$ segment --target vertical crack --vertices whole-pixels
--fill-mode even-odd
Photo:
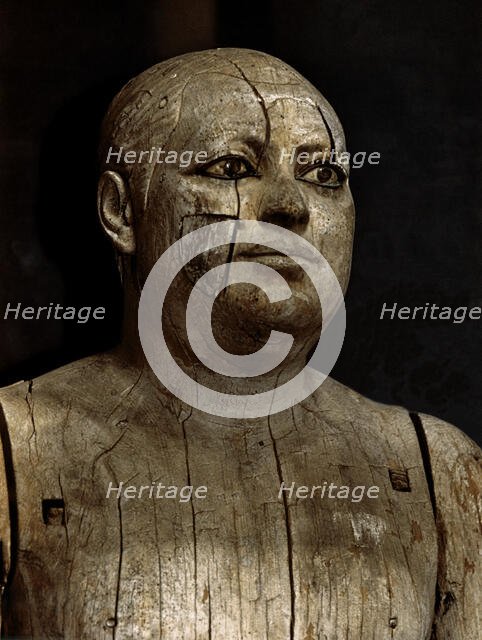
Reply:
[[[121,498],[120,493],[117,502],[118,513],[119,519],[119,557],[117,577],[117,583],[116,588],[114,617],[116,625],[113,630],[113,640],[115,640],[118,621],[118,614],[120,594],[120,586],[122,569],[124,548],[123,531],[122,517]]]
[[[322,111],[321,107],[317,104],[317,109],[323,121],[325,127],[328,133],[330,142],[330,156],[332,151],[336,151],[336,146],[333,134],[329,125]]]
[[[291,602],[290,617],[290,640],[294,640],[295,618],[295,593],[293,567],[293,548],[291,532],[289,508],[287,498],[284,492],[282,497],[284,509],[286,533],[287,537],[288,563]],[[271,415],[268,415],[268,428],[272,442],[279,483],[281,487],[283,481],[282,468],[278,453],[276,442],[272,432],[271,423]]]
[[[432,632],[435,638],[438,619],[442,610],[444,591],[441,581],[441,574],[443,574],[443,565],[445,562],[445,543],[444,528],[438,520],[438,513],[434,482],[433,477],[430,452],[422,420],[417,412],[409,412],[409,416],[413,424],[418,441],[420,450],[429,494],[437,533],[437,543],[438,547],[437,556],[437,575],[435,599],[434,613],[432,621]]]
[[[433,513],[435,518],[437,517],[437,507],[434,483],[432,472],[429,448],[422,421],[417,412],[410,412],[409,415],[415,429],[421,453],[425,475],[427,483]]]
[[[234,533],[236,544],[236,575],[238,587],[238,596],[240,600],[239,614],[240,618],[239,623],[239,627],[242,633],[243,627],[243,618],[242,595],[242,589],[240,575],[240,568],[242,560],[239,547],[240,541],[237,524],[236,511],[234,504],[233,507],[233,521]]]
[[[194,570],[194,609],[195,631],[195,638],[197,638],[197,538],[195,514],[193,501],[191,496],[190,502],[193,531],[193,548]],[[186,423],[192,414],[192,408],[191,408],[187,417],[181,420],[181,424],[184,442],[185,458],[187,477],[187,482],[188,486],[192,486],[189,459],[189,448],[186,430]]]
[[[209,570],[208,573],[208,589],[209,593],[208,606],[208,640],[212,640],[212,621],[211,602],[211,598],[210,581]]]
[[[152,506],[154,521],[154,529],[156,544],[158,559],[159,587],[159,638],[162,639],[162,574],[161,555],[160,550],[158,524],[157,513],[157,509],[156,505],[154,501],[152,501]],[[152,485],[154,483],[152,474],[150,466],[148,461],[148,467],[149,479]]]
[[[257,162],[256,171],[258,171],[260,162],[264,155],[266,149],[269,144],[271,136],[271,125],[267,108],[263,97],[255,85],[255,84],[250,81],[240,66],[230,58],[226,58],[237,70],[240,74],[243,80],[246,82],[253,92],[262,109],[265,120],[265,137],[262,149]]]
[[[16,482],[14,471],[12,449],[8,429],[7,420],[0,401],[0,461],[3,457],[4,470],[7,496],[2,497],[1,506],[5,511],[3,518],[0,543],[0,635],[2,630],[2,616],[5,591],[8,587],[17,563],[18,543],[19,539]],[[30,630],[32,630],[31,616],[29,611]]]
[[[230,266],[233,260],[237,233],[237,227],[235,222],[233,233],[229,247],[227,260],[226,265],[227,263],[228,267],[225,271],[225,277],[224,282],[223,295],[227,294],[226,293],[226,288],[229,277]],[[238,182],[236,179],[234,183],[237,201],[236,219],[239,220],[240,218],[240,198],[238,186]]]
[[[61,481],[61,476],[59,472],[58,477],[58,481],[60,490],[61,498],[63,502],[64,506],[64,516],[62,519],[62,525],[65,531],[66,539],[66,545],[68,550],[69,544],[69,539],[67,516],[67,506]]]
[[[32,465],[33,463],[31,456],[31,441],[33,438],[33,443],[35,450],[35,454],[38,460],[39,457],[38,452],[36,436],[36,427],[34,415],[33,385],[33,380],[30,380],[28,384],[28,389],[25,398],[28,407],[28,411],[32,427],[32,431],[28,438],[29,458]]]

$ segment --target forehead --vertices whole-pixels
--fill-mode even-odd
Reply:
[[[323,98],[313,87],[295,75],[282,69],[270,69],[260,78],[249,78],[234,68],[232,73],[217,71],[209,71],[197,74],[187,81],[182,90],[176,127],[170,142],[180,147],[208,145],[230,140],[265,139],[268,131],[271,136],[283,135],[291,138],[294,143],[304,142],[306,138],[315,137],[322,143],[330,145],[330,134],[322,114]]]

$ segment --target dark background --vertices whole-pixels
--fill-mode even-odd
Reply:
[[[480,354],[482,350],[480,320],[456,324],[440,321],[380,321],[382,302],[410,307],[427,303],[455,306],[481,305],[481,230],[479,173],[481,96],[478,81],[481,36],[479,3],[471,0],[388,3],[384,0],[268,1],[196,1],[71,3],[52,1],[5,1],[0,5],[1,89],[0,114],[0,189],[2,194],[0,220],[0,385],[36,375],[71,360],[112,346],[119,339],[120,291],[112,252],[97,224],[95,208],[96,145],[100,121],[111,97],[130,77],[162,59],[191,50],[222,46],[240,46],[264,50],[284,59],[319,87],[336,109],[344,125],[350,151],[380,151],[381,165],[353,170],[351,184],[357,206],[357,225],[352,280],[347,298],[348,334],[333,376],[376,400],[400,404],[450,420],[480,442],[482,415]],[[53,303],[107,307],[107,320],[80,324],[56,321],[3,320],[6,302],[37,306]]]

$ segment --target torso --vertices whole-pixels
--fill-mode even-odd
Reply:
[[[2,397],[9,431],[16,484],[18,529],[16,569],[7,604],[7,630],[13,635],[126,640],[160,637],[168,640],[225,639],[313,640],[428,639],[434,607],[437,562],[436,533],[420,450],[412,421],[404,410],[372,403],[333,381],[327,381],[314,397],[290,411],[242,424],[227,424],[202,414],[177,413],[142,374],[140,378],[106,357],[83,361],[39,379],[7,390]],[[139,486],[152,484],[207,486],[207,498],[183,502],[173,499],[105,497],[110,482],[118,484]],[[278,497],[281,482],[312,487],[332,482],[338,486],[380,486],[379,498],[352,502],[348,499]],[[411,489],[400,491],[388,470],[405,473]],[[63,519],[59,502],[41,501],[64,500]]]

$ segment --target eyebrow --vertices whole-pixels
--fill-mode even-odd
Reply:
[[[335,149],[331,145],[331,139],[329,146],[321,142],[303,143],[296,147],[297,154],[306,152],[311,155],[317,152],[324,153],[330,152]]]
[[[206,144],[206,149],[210,154],[217,153],[221,153],[225,155],[229,154],[230,150],[234,152],[233,145],[244,145],[248,147],[256,157],[259,157],[265,148],[265,143],[263,138],[252,135],[248,135],[246,136],[234,136],[230,138],[222,138],[222,140],[217,139],[213,144]]]

